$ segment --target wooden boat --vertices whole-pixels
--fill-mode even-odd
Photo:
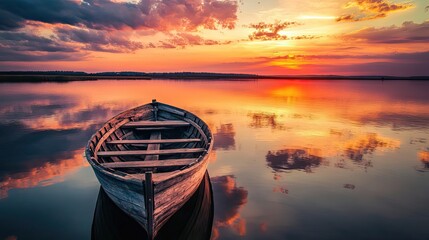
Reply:
[[[150,103],[121,113],[111,119],[106,123],[91,137],[85,150],[85,155],[101,185],[107,194],[118,207],[132,217],[146,229],[149,239],[153,239],[159,230],[167,221],[193,194],[202,180],[208,164],[208,157],[213,145],[212,133],[204,122],[193,114],[183,110],[154,100]]]
[[[193,195],[166,223],[159,231],[156,237],[158,239],[171,239],[180,240],[193,239],[206,240],[210,239],[212,230],[214,211],[213,194],[208,173],[206,172],[199,186]],[[137,239],[142,240],[147,239],[146,231],[132,218],[117,207],[107,195],[104,190],[100,188],[95,210],[92,224],[91,237],[92,240],[110,240],[123,239],[132,240]]]

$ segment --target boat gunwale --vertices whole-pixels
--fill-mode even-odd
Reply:
[[[90,138],[85,148],[84,155],[94,170],[119,180],[134,184],[139,186],[143,186],[144,174],[133,174],[127,173],[102,166],[99,161],[95,157],[95,153],[91,149],[91,142],[102,129],[107,127],[111,128],[110,124],[113,122],[120,122],[127,118],[126,115],[132,111],[141,112],[150,109],[144,109],[154,104],[152,102],[147,104],[141,105],[124,111],[116,115],[104,123]],[[162,108],[162,111],[177,115],[174,111],[179,111],[184,113],[182,117],[187,120],[192,122],[200,127],[205,125],[208,128],[205,130],[201,129],[208,141],[204,151],[197,159],[195,163],[182,167],[182,169],[163,173],[153,173],[153,180],[155,185],[159,183],[175,177],[183,173],[184,174],[193,169],[207,160],[212,149],[214,140],[213,134],[207,124],[200,118],[191,112],[160,102],[156,102],[156,104],[170,108],[172,108],[173,111],[169,111],[166,108]],[[192,117],[197,119],[202,122],[199,124],[189,118]],[[98,143],[99,139],[94,143],[94,148]],[[127,117],[132,119],[132,116]]]

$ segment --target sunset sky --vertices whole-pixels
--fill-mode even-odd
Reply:
[[[402,76],[429,75],[429,1],[423,0],[327,0],[321,1],[299,0],[241,0],[237,1],[223,0],[66,0],[1,0],[0,5],[0,71],[19,70],[67,70],[93,72],[108,71],[134,71],[157,72],[193,71],[268,74],[330,74],[353,75],[393,75]]]

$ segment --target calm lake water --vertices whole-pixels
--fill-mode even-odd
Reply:
[[[27,84],[0,84],[0,147],[2,155],[0,162],[0,239],[89,239],[100,186],[82,154],[88,138],[106,121],[121,111],[150,102],[152,98],[191,111],[203,119],[212,129],[216,141],[208,167],[213,191],[214,211],[211,239],[428,239],[429,207],[429,82],[397,81],[301,81],[275,80],[243,81],[172,81],[168,80],[144,81],[109,81]]]

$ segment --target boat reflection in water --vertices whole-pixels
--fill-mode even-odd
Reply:
[[[185,204],[181,209],[176,212],[160,230],[155,239],[210,239],[212,228],[214,212],[213,197],[212,189],[208,172],[206,172],[204,177],[197,190],[194,194]],[[147,239],[147,233],[134,219],[126,214],[119,208],[115,204],[107,195],[104,190],[100,186],[100,189],[93,218],[91,239],[95,240],[100,239],[125,239],[129,240],[136,239]]]

